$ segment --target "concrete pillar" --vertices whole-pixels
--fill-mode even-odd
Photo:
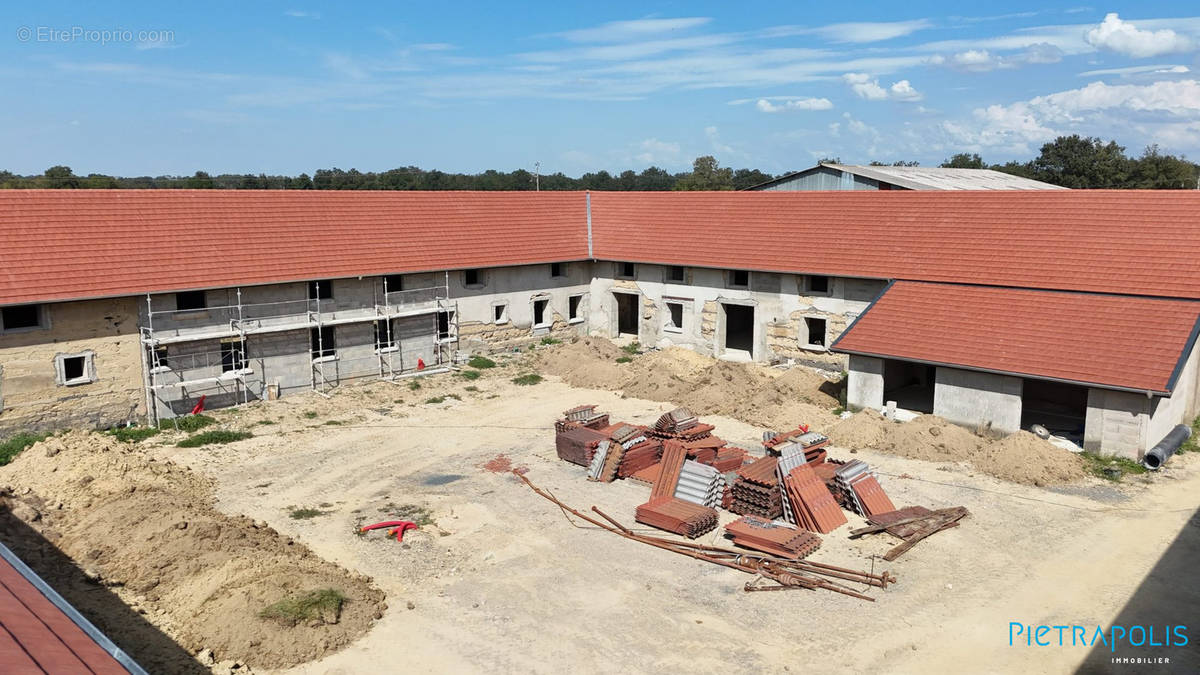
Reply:
[[[850,355],[848,368],[847,401],[848,408],[855,411],[865,409],[881,410],[884,404],[883,397],[884,386],[883,369],[884,361],[879,358],[856,355]]]
[[[1121,456],[1137,460],[1146,449],[1151,405],[1153,401],[1141,393],[1092,388],[1088,392],[1087,412],[1085,424],[1084,449],[1099,454]]]
[[[934,388],[934,414],[954,423],[977,431],[1004,434],[1012,433],[1020,429],[1023,380],[1019,377],[944,367],[937,367]]]

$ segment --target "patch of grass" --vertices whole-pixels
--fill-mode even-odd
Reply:
[[[260,611],[259,616],[265,619],[272,619],[291,626],[316,620],[325,623],[336,623],[339,619],[341,610],[347,599],[343,593],[334,588],[312,590],[297,596],[286,598],[270,605]]]
[[[843,407],[839,406],[832,411],[832,414],[836,416],[841,416],[847,410]]]
[[[415,391],[421,389],[421,384],[418,380],[414,379],[408,384],[410,390]]]
[[[225,444],[251,438],[254,434],[244,431],[218,430],[211,430],[194,435],[178,442],[175,446],[184,448],[199,447],[212,444]]]
[[[543,379],[541,375],[534,373],[528,373],[511,379],[514,384],[525,386],[535,385],[543,381]]]
[[[276,423],[272,420],[261,420],[256,423],[259,425],[272,425]]]
[[[309,419],[314,419],[318,417],[318,413],[314,411],[306,411],[303,415],[304,418]]]
[[[33,433],[23,432],[12,436],[0,443],[0,466],[6,465],[12,461],[16,456],[36,443],[48,437],[51,434],[45,433]]]
[[[635,355],[640,353],[641,347],[640,342],[635,341],[620,348],[629,355]]]
[[[309,519],[325,514],[326,512],[318,509],[310,508],[298,508],[289,512],[289,517],[296,520]]]
[[[467,365],[470,367],[478,369],[486,369],[496,367],[496,362],[484,356],[475,355],[468,360]]]
[[[189,433],[194,432],[216,423],[216,419],[210,416],[199,414],[159,421],[159,429],[176,429]]]
[[[407,504],[397,505],[390,503],[380,509],[380,513],[387,515],[396,520],[407,520],[415,523],[420,527],[424,527],[436,524],[431,512],[427,507],[421,505],[411,504]]]
[[[468,370],[466,371],[461,371],[457,373],[457,376],[472,381],[478,379],[483,374],[477,370]]]
[[[1192,434],[1181,446],[1177,451],[1177,454],[1200,451],[1200,417],[1198,417],[1191,423]]]
[[[1083,452],[1078,454],[1084,461],[1084,467],[1086,471],[1100,478],[1114,482],[1119,482],[1124,475],[1129,474],[1134,475],[1147,473],[1148,469],[1138,462],[1122,457],[1116,457],[1104,456],[1089,452]]]
[[[470,392],[474,393],[480,391],[478,387],[473,385],[469,385],[469,386],[464,387],[464,391]]]
[[[541,345],[552,345],[561,344],[562,341],[556,338],[550,336],[546,336],[541,339]]]
[[[331,426],[339,426],[344,424],[344,422],[337,420],[329,420],[325,422],[324,421],[324,425]]]
[[[107,433],[121,441],[127,443],[136,443],[158,434],[160,430],[154,427],[142,427],[134,426],[132,427],[121,427],[108,430]]]
[[[616,363],[628,363],[632,361],[632,357],[628,356],[622,356],[615,359]]]
[[[425,404],[442,404],[445,400],[445,396],[438,396],[436,397],[432,397],[425,400]]]

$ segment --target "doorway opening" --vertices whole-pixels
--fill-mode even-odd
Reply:
[[[1064,437],[1082,446],[1087,410],[1088,391],[1086,387],[1070,384],[1031,379],[1024,379],[1022,388],[1021,428],[1028,431],[1033,424],[1043,425],[1052,434]]]
[[[724,350],[741,350],[753,355],[754,323],[754,306],[722,303],[722,307],[724,314]]]
[[[626,336],[638,337],[638,313],[639,295],[624,293],[614,293],[617,306],[617,337]]]
[[[933,413],[936,366],[903,361],[885,360],[884,365],[883,402],[894,401],[899,408],[921,413],[929,414]]]

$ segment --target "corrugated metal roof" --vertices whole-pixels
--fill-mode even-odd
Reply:
[[[840,170],[913,190],[1064,190],[1068,188],[988,169],[978,169],[927,167],[881,166],[846,165],[829,163],[823,165]]]
[[[901,281],[892,285],[833,345],[834,351],[908,360],[1109,387],[1167,394],[1173,389],[1178,365],[1195,341],[1200,324],[1200,302],[1108,295]]]

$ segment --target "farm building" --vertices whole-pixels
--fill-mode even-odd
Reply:
[[[823,162],[814,167],[782,176],[746,189],[757,191],[869,190],[1063,190],[1068,188],[988,169],[976,169],[908,166],[847,165]]]
[[[1200,253],[1200,195],[1189,192],[1083,191],[951,191],[710,193],[197,191],[27,191],[0,192],[0,255],[9,263],[0,274],[0,435],[27,428],[108,425],[187,414],[202,398],[210,408],[331,388],[361,378],[395,378],[452,364],[459,355],[507,347],[546,335],[626,336],[652,346],[679,345],[726,359],[795,362],[848,372],[848,404],[854,408],[881,408],[889,402],[1000,434],[1037,423],[1078,439],[1088,449],[1134,457],[1198,411],[1195,342],[1200,311],[1200,278],[1192,264]]]

